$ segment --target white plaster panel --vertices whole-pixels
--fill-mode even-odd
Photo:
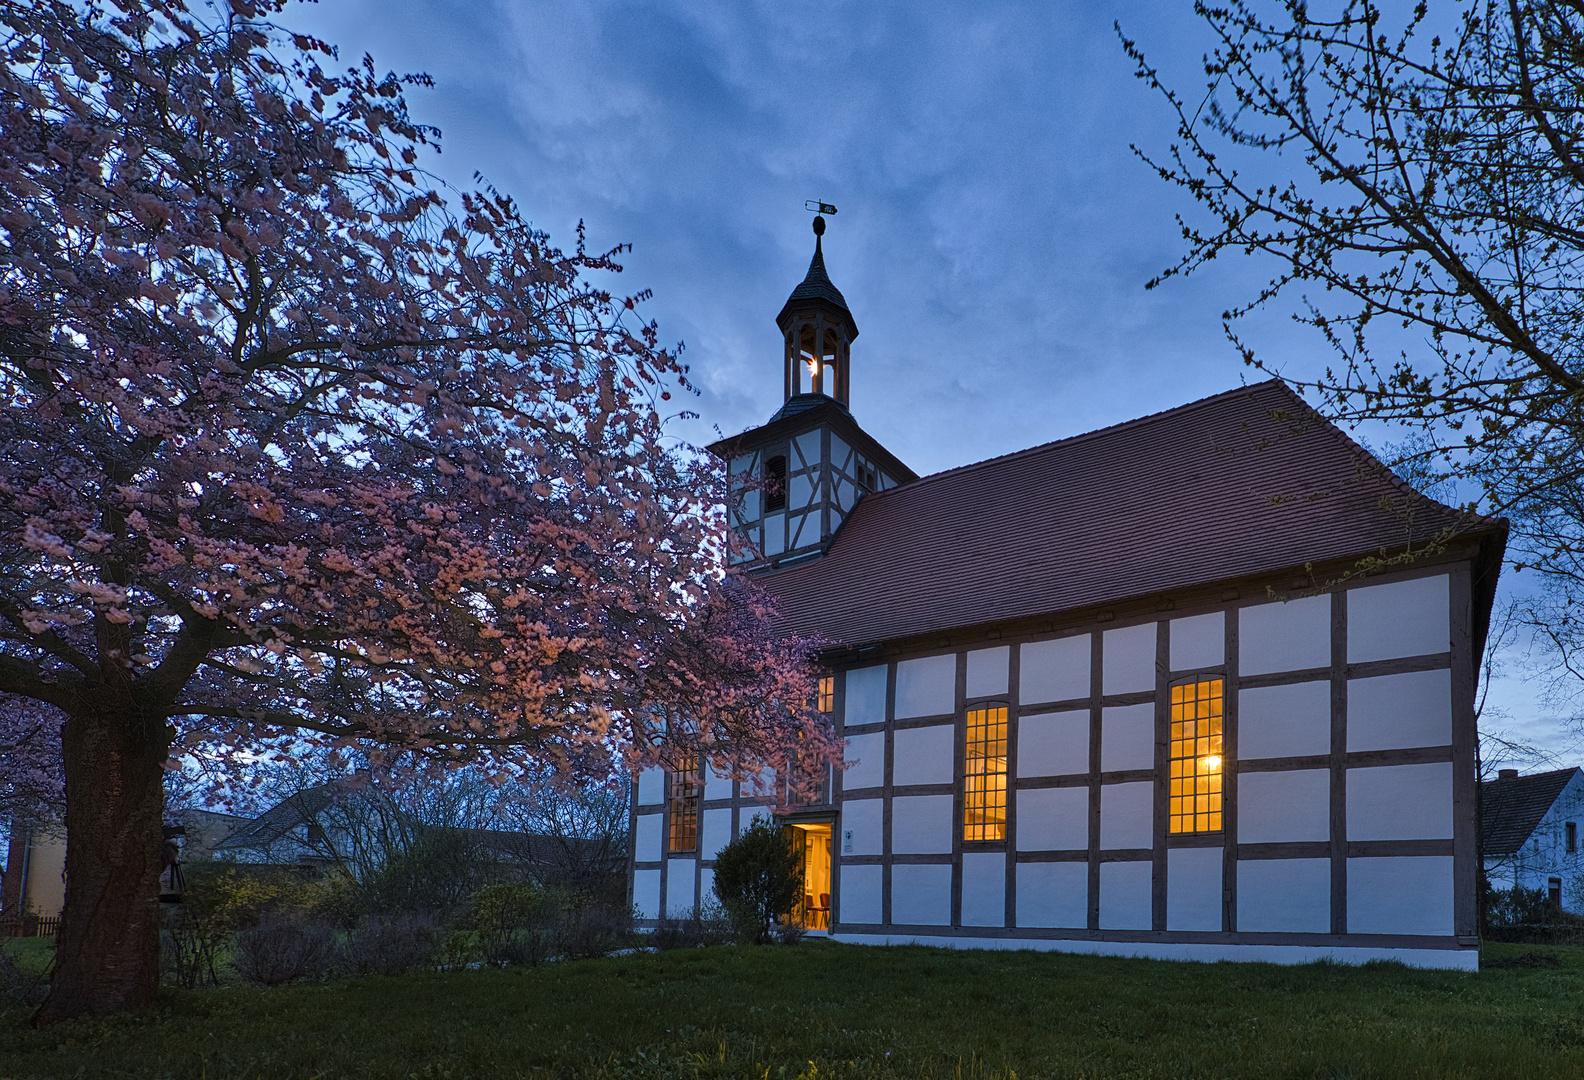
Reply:
[[[714,769],[705,762],[704,769],[705,785],[704,798],[709,800],[727,798],[732,796],[733,779],[728,775],[717,775]]]
[[[760,507],[759,502],[760,494],[759,490],[749,490],[741,493],[736,513],[739,523],[744,524],[754,521],[760,517]]]
[[[1329,858],[1310,859],[1240,860],[1238,864],[1237,895],[1238,930],[1249,932],[1279,932],[1330,933],[1331,864]]]
[[[817,429],[797,436],[795,440],[798,452],[807,466],[817,466],[822,462],[821,439],[821,431]]]
[[[1348,769],[1346,779],[1347,829],[1349,841],[1403,839],[1447,839],[1452,837],[1452,763],[1435,763]]]
[[[785,550],[785,514],[774,514],[766,517],[764,523],[763,555],[772,556],[780,554]]]
[[[851,449],[846,442],[837,435],[832,433],[831,440],[832,464],[837,468],[851,472],[849,457]]]
[[[1017,828],[1017,846],[1019,850],[1078,850],[1088,848],[1089,824],[1089,791],[1087,787],[1018,790],[1016,794]]]
[[[662,814],[655,813],[637,815],[634,841],[635,860],[639,861],[654,862],[662,860]]]
[[[657,869],[642,869],[635,871],[633,901],[639,919],[656,919],[660,917],[661,881],[661,871]]]
[[[1000,852],[969,852],[963,854],[961,913],[962,926],[1005,926],[1006,855]]]
[[[1331,663],[1330,648],[1331,596],[1322,595],[1245,607],[1239,610],[1238,670],[1242,676],[1328,667]]]
[[[641,770],[638,779],[638,806],[662,805],[664,798],[664,770],[658,767],[652,767]]]
[[[1442,669],[1350,680],[1347,685],[1347,749],[1353,751],[1445,746],[1452,742],[1451,671]]]
[[[1145,703],[1130,706],[1108,707],[1102,710],[1101,745],[1101,770],[1108,771],[1154,768],[1155,733],[1154,704]]]
[[[864,799],[860,800],[844,800],[841,806],[840,819],[841,838],[838,847],[843,855],[862,855],[881,854],[883,849],[883,799]]]
[[[1354,933],[1448,935],[1454,933],[1454,891],[1453,858],[1449,856],[1418,856],[1410,857],[1353,858],[1347,859],[1347,932]]]
[[[1223,848],[1179,848],[1168,850],[1167,883],[1167,930],[1218,931],[1222,930],[1223,872]]]
[[[788,506],[794,509],[800,509],[808,506],[813,499],[814,487],[810,477],[806,474],[795,474],[790,478]]]
[[[1103,636],[1103,693],[1107,695],[1154,690],[1155,678],[1157,628],[1155,623],[1146,623],[1138,626],[1106,631]]]
[[[1090,712],[1076,711],[1020,716],[1018,723],[1017,746],[1017,773],[1021,777],[1054,776],[1089,772],[1089,734]]]
[[[966,673],[966,695],[968,699],[1004,695],[1008,692],[1010,645],[967,652]]]
[[[762,805],[745,805],[740,808],[739,817],[739,834],[749,828],[757,820],[771,820],[770,810]]]
[[[1225,661],[1225,613],[1218,611],[1196,616],[1171,619],[1169,631],[1171,670],[1182,671],[1222,665]]]
[[[1137,782],[1101,786],[1101,801],[1100,845],[1102,849],[1148,848],[1153,846],[1153,784],[1146,782]]]
[[[1238,843],[1256,843],[1326,841],[1330,836],[1330,774],[1327,769],[1271,772],[1242,772],[1238,778]]]
[[[701,907],[708,907],[720,904],[720,899],[714,891],[714,870],[709,868],[701,868],[699,892]]]
[[[728,808],[705,810],[702,816],[700,843],[700,854],[703,858],[713,860],[721,849],[732,841],[732,810]]]
[[[883,722],[886,718],[886,697],[887,665],[878,665],[870,667],[854,669],[845,672],[845,702],[844,725],[851,726]]]
[[[848,866],[841,866],[838,919],[842,922],[879,924],[882,916],[882,867],[877,865]]]
[[[1076,636],[1026,643],[1020,646],[1019,701],[1024,704],[1089,697],[1090,691],[1091,657],[1091,634],[1081,634]]]
[[[1446,574],[1347,590],[1347,658],[1349,663],[1447,652],[1450,648],[1450,614],[1448,578]]]
[[[949,654],[902,661],[897,664],[896,703],[896,718],[947,714],[955,712],[956,654]]]
[[[817,534],[819,530],[819,515],[810,513],[795,515],[789,519],[789,550],[816,542],[819,538]]]
[[[1108,862],[1100,864],[1099,905],[1099,924],[1102,929],[1150,929],[1152,925],[1152,863],[1145,861],[1131,862]]]
[[[1243,760],[1329,754],[1331,733],[1331,688],[1329,682],[1315,681],[1278,686],[1238,690],[1238,757]]]
[[[665,916],[669,918],[677,918],[694,912],[697,907],[697,899],[695,874],[697,863],[695,859],[669,859],[667,867],[666,902]]]
[[[949,925],[951,921],[951,890],[952,866],[944,865],[896,865],[892,867],[891,906],[891,923],[906,925]]]
[[[1088,910],[1088,864],[1084,862],[1059,862],[1055,863],[1020,863],[1016,870],[1016,912],[1018,926],[1050,928],[1083,928],[1087,926]]]
[[[843,789],[848,790],[881,786],[884,781],[885,736],[883,731],[849,737],[846,741],[844,759],[850,766],[843,774]]]
[[[893,784],[898,785],[951,783],[954,778],[954,725],[947,724],[927,727],[896,730],[893,736]]]
[[[949,795],[896,797],[892,801],[892,852],[899,854],[949,853],[952,848],[953,797]]]

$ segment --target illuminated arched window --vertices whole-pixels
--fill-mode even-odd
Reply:
[[[1223,679],[1213,677],[1171,687],[1170,792],[1170,833],[1214,832],[1222,830],[1223,728]]]
[[[965,745],[965,785],[963,835],[965,841],[1002,841],[1006,839],[1007,803],[1007,706],[999,703],[987,703],[967,709],[966,718]]]
[[[698,845],[699,805],[701,794],[700,764],[698,755],[690,754],[683,757],[668,777],[669,787],[667,800],[669,815],[668,852],[673,853],[686,853],[695,851]]]

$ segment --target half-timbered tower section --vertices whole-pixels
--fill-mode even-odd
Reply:
[[[832,773],[827,799],[784,818],[810,852],[801,919],[844,940],[1042,948],[1202,959],[1398,959],[1421,966],[1477,965],[1475,682],[1505,538],[1504,522],[1468,518],[1409,489],[1278,382],[1238,389],[1161,414],[922,479],[870,486],[833,535],[792,565],[765,557],[758,579],[778,598],[787,627],[834,641],[825,706],[847,736],[847,769]],[[691,909],[710,894],[710,858],[760,808],[727,779],[658,771],[641,777],[635,800],[634,900],[646,920]],[[726,454],[754,445],[788,419],[785,408],[771,424],[726,442]]]

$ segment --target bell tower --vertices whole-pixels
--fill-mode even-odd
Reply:
[[[843,296],[831,281],[825,267],[821,241],[826,227],[825,217],[817,215],[812,223],[816,239],[815,251],[805,278],[792,293],[777,318],[785,343],[785,399],[789,401],[805,392],[830,397],[846,408],[849,404],[850,345],[859,332]]]
[[[851,345],[859,331],[845,300],[826,272],[822,246],[826,225],[823,214],[835,214],[835,208],[821,203],[813,224],[817,243],[805,279],[793,290],[776,320],[783,342],[784,404],[767,423],[710,445],[708,449],[728,463],[727,502],[739,543],[732,563],[767,570],[822,556],[841,526],[863,497],[916,480],[918,476],[857,424],[849,409]]]

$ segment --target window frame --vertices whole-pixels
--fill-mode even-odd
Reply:
[[[666,855],[697,854],[699,849],[700,813],[702,798],[702,768],[699,754],[683,755],[675,768],[666,771]]]
[[[1167,713],[1167,810],[1166,833],[1168,841],[1191,837],[1220,835],[1226,833],[1226,782],[1228,763],[1225,750],[1226,722],[1226,676],[1218,673],[1202,673],[1174,680],[1168,688]],[[1201,768],[1199,764],[1213,757],[1217,763],[1211,768]],[[1189,723],[1196,726],[1190,737],[1184,728]],[[1202,695],[1197,691],[1200,686],[1215,688]],[[1178,712],[1184,706],[1191,707],[1191,716]],[[1197,728],[1202,721],[1210,727],[1205,733]],[[1191,698],[1181,693],[1187,689],[1193,692]],[[1191,781],[1192,791],[1183,786]],[[1198,705],[1207,709],[1201,715]]]
[[[1009,701],[998,698],[986,698],[965,704],[960,744],[962,751],[961,808],[958,825],[958,837],[965,848],[1005,847],[1010,831],[1011,794],[1014,785],[1010,767],[1010,738],[1011,710]],[[975,773],[975,761],[1000,762],[1000,769],[987,768]],[[975,753],[975,729],[987,732],[978,742],[990,752]],[[985,714],[985,720],[975,724],[975,714]],[[1000,835],[985,835],[998,825]],[[986,816],[999,809],[999,820]],[[974,784],[977,776],[982,782],[977,791]],[[971,821],[971,815],[980,815],[980,821]],[[993,784],[996,776],[1001,780],[998,788]]]
[[[762,469],[763,509],[761,516],[767,516],[773,512],[783,511],[787,510],[788,488],[788,456],[783,453],[766,456]]]

